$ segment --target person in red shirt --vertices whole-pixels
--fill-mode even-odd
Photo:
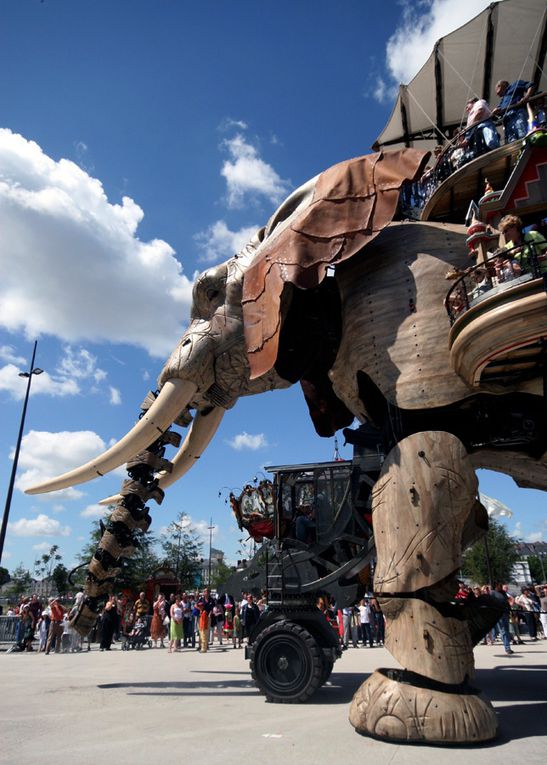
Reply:
[[[61,637],[63,633],[63,624],[62,624],[65,611],[64,607],[60,603],[57,597],[50,599],[49,607],[51,614],[51,619],[45,653],[47,655],[49,654],[53,640],[55,639],[55,653],[60,653],[61,649]]]

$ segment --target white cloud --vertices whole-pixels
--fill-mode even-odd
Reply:
[[[235,137],[225,140],[222,145],[228,152],[231,158],[224,162],[221,173],[226,180],[228,194],[227,199],[229,207],[237,207],[241,205],[246,195],[260,195],[275,203],[281,200],[290,187],[288,181],[281,179],[273,167],[261,159],[257,149],[248,142],[242,134],[238,133]]]
[[[0,284],[0,325],[11,331],[24,331],[31,340],[45,332],[72,343],[84,340],[128,343],[144,347],[151,355],[164,356],[180,336],[191,300],[191,281],[185,276],[172,248],[163,240],[141,241],[136,234],[144,212],[130,197],[123,197],[121,204],[110,203],[100,182],[68,159],[53,160],[35,143],[7,129],[0,129],[0,263],[3,275]]]
[[[76,381],[57,376],[53,376],[46,372],[41,373],[43,374],[33,376],[31,387],[31,395],[43,394],[55,397],[63,397],[69,395],[75,395],[79,393],[80,389]],[[0,368],[0,389],[8,392],[14,400],[22,400],[25,396],[28,380],[19,376],[20,369],[12,363]]]
[[[25,372],[28,368],[28,362],[25,358],[16,355],[15,350],[12,346],[4,345],[0,347],[0,360],[19,366],[23,367]]]
[[[226,132],[234,128],[241,130],[247,130],[249,125],[242,120],[235,120],[228,117],[222,120],[218,128],[222,132]]]
[[[86,518],[102,518],[109,509],[108,507],[97,504],[90,504],[85,509],[80,512],[80,516]]]
[[[113,386],[109,386],[110,396],[110,405],[120,405],[122,402],[121,394],[119,390]]]
[[[47,542],[43,541],[45,542],[42,542],[32,546],[32,549],[36,551],[41,551],[45,552],[51,548],[51,543]]]
[[[59,521],[55,520],[44,514],[40,514],[34,519],[29,519],[23,518],[15,522],[8,524],[9,529],[12,534],[16,536],[26,537],[39,536],[68,536],[70,533],[70,527],[66,526],[62,527]]]
[[[59,374],[67,378],[73,378],[82,380],[93,379],[96,383],[105,379],[107,373],[103,370],[97,368],[97,358],[86,349],[82,348],[75,350],[70,346],[64,347],[64,355],[58,365],[57,370]]]
[[[95,433],[91,431],[57,432],[36,431],[31,430],[28,434],[23,437],[19,461],[19,471],[15,486],[22,491],[49,478],[75,468],[87,462],[106,448],[104,441]],[[51,499],[58,503],[61,496],[65,499],[76,499],[83,496],[83,492],[74,488],[68,488],[61,491],[42,495],[43,499]]]
[[[254,451],[268,446],[268,443],[263,433],[261,433],[254,435],[243,432],[226,442],[236,451],[240,451],[246,449]]]
[[[209,262],[217,262],[223,259],[232,257],[240,251],[257,231],[259,226],[244,227],[236,231],[231,231],[224,220],[218,220],[205,231],[197,234],[194,237],[203,253],[203,260]]]
[[[372,95],[373,98],[381,104],[388,103],[394,100],[397,95],[398,86],[395,82],[389,83],[381,76],[377,76],[367,91],[366,95]]]
[[[5,550],[4,550],[2,554],[2,559],[4,560],[11,559],[12,557],[12,552]]]
[[[532,532],[528,534],[524,537],[524,541],[529,543],[533,543],[540,542],[543,540],[543,533],[540,531],[536,532]]]
[[[370,90],[378,101],[393,98],[393,87],[401,83],[408,83],[420,69],[430,55],[437,40],[466,23],[488,6],[491,0],[466,0],[457,4],[452,0],[426,0],[418,3],[404,0],[400,3],[402,7],[401,21],[386,45],[386,65],[391,83],[379,77]]]

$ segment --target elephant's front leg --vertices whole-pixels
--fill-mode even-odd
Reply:
[[[455,573],[460,568],[463,525],[476,504],[477,480],[464,447],[457,438],[447,432],[425,432],[412,435],[399,443],[389,454],[373,492],[373,521],[378,560],[373,585],[386,617],[386,647],[405,669],[383,669],[375,671],[355,694],[350,711],[350,721],[359,732],[390,739],[430,742],[467,743],[489,740],[496,735],[496,720],[493,708],[468,682],[474,670],[471,636],[467,622],[455,617],[448,602]]]

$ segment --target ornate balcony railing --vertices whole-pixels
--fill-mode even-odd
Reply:
[[[516,247],[499,250],[484,263],[478,264],[466,270],[455,282],[447,294],[445,304],[451,325],[468,310],[492,295],[512,288],[525,282],[540,278],[543,274],[547,274],[547,251],[543,251],[545,246],[530,241]]]
[[[438,187],[448,178],[471,161],[494,150],[503,144],[497,128],[502,124],[502,117],[493,117],[489,120],[482,120],[457,132],[451,140],[438,154],[433,167],[425,171],[417,182],[404,184],[401,194],[401,209],[406,218],[419,218],[420,212]],[[528,101],[533,117],[531,123],[534,128],[547,126],[547,94],[542,92]],[[489,133],[485,129],[485,123],[488,123]]]

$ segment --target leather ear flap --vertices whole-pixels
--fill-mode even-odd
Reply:
[[[282,219],[283,205],[276,214],[276,226],[266,228],[267,233],[244,277],[242,301],[245,337],[252,379],[262,376],[274,366],[277,356],[281,324],[280,311],[283,288],[288,281],[301,289],[311,289],[322,282],[328,266],[345,261],[364,248],[393,218],[397,208],[401,186],[405,180],[413,180],[420,175],[429,157],[429,153],[405,149],[400,151],[367,155],[335,165],[319,175],[313,186],[306,185],[306,191],[297,207],[287,206],[287,219]]]
[[[313,380],[301,379],[301,385],[313,424],[318,435],[324,437],[333,436],[337,430],[350,426],[354,419],[354,415],[335,394],[330,379],[325,374]]]

